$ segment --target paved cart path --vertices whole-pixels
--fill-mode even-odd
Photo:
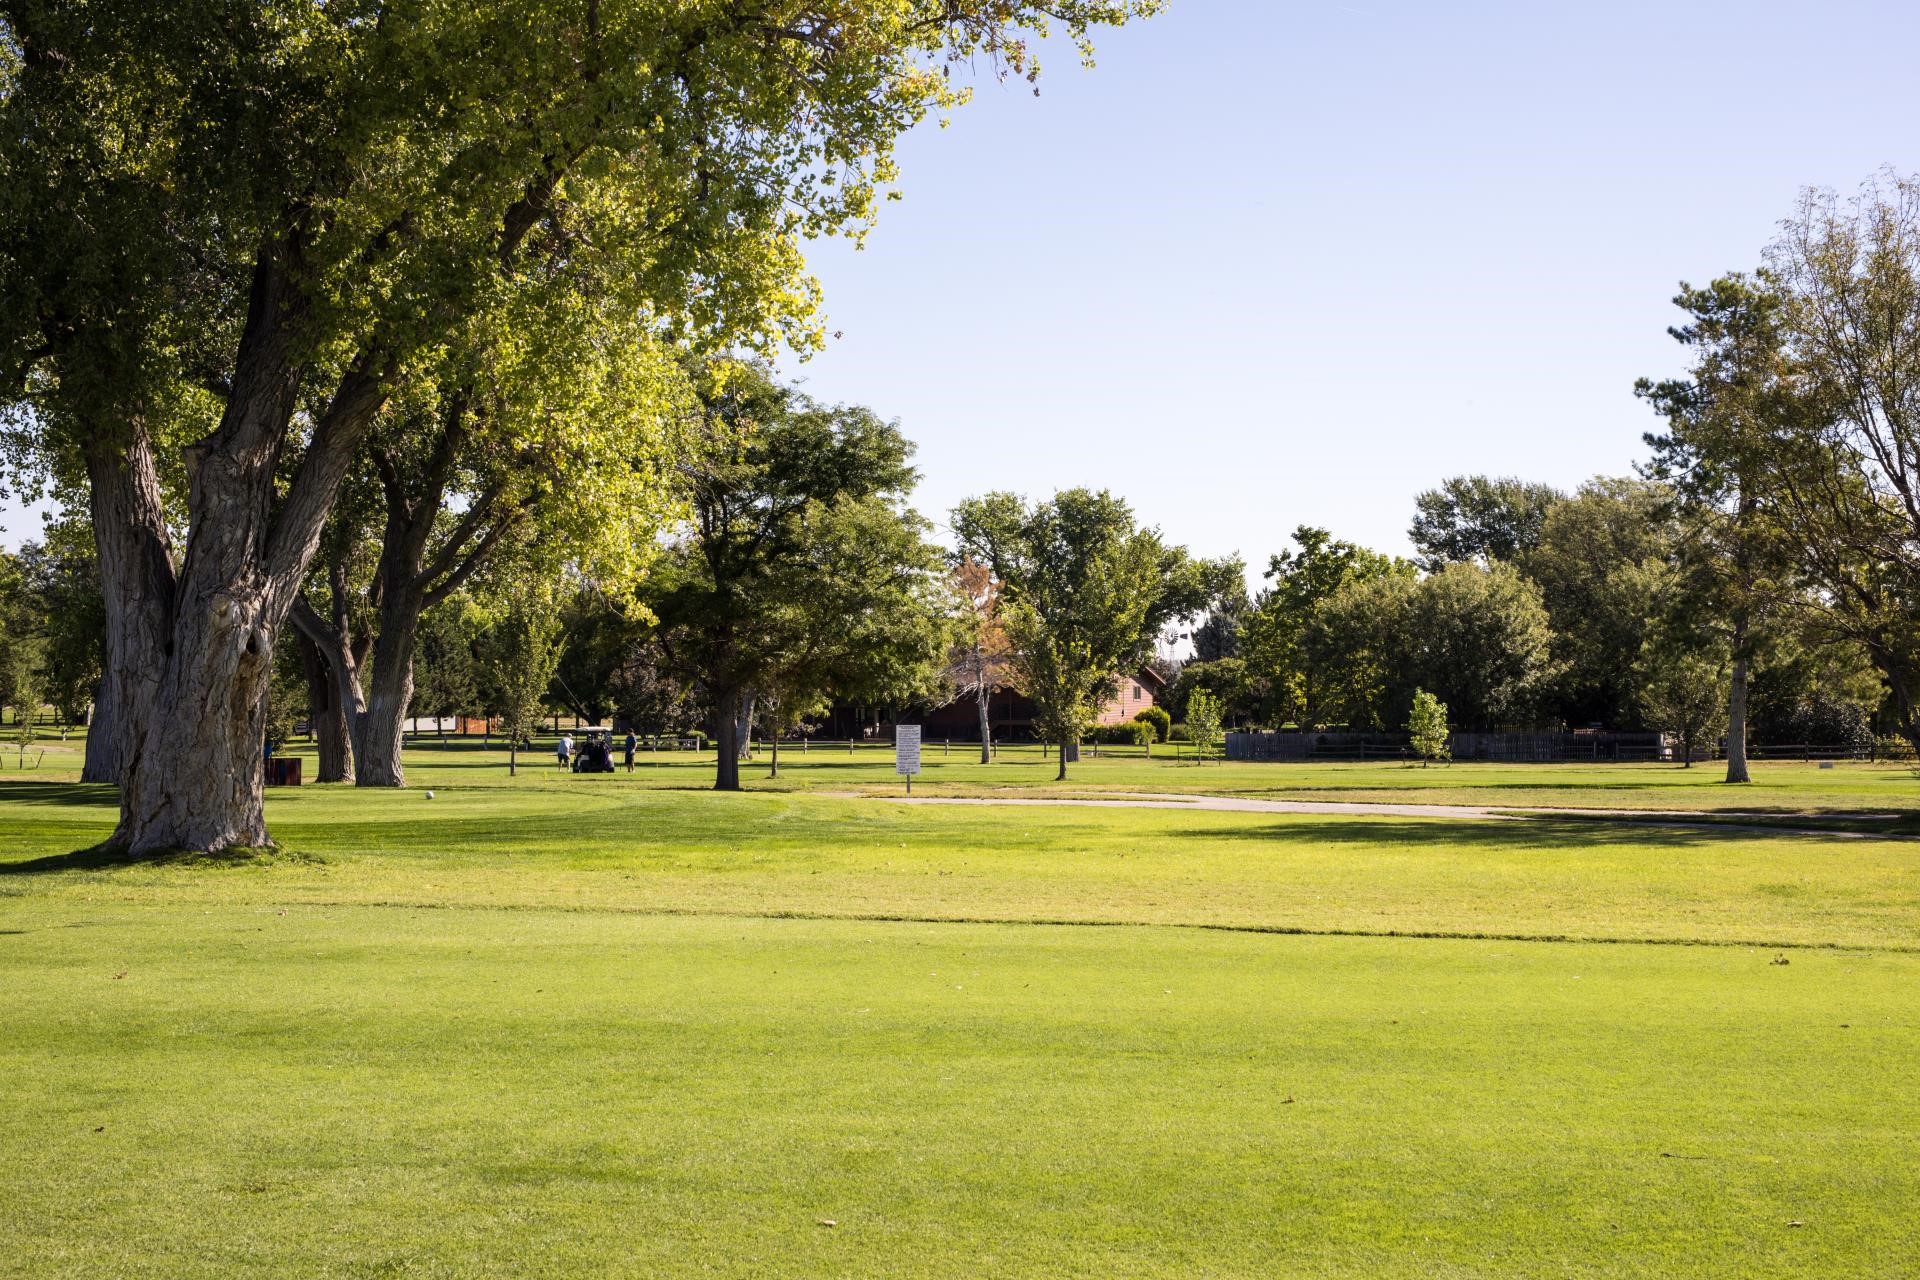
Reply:
[[[1178,809],[1230,812],[1423,818],[1449,820],[1520,821],[1554,818],[1631,822],[1643,825],[1778,835],[1782,834],[1852,838],[1890,838],[1874,833],[1826,827],[1794,827],[1775,822],[1769,814],[1731,810],[1718,817],[1687,811],[1590,808],[1288,800],[1164,793],[1117,793],[1108,797],[960,796],[882,796],[878,798],[897,804]],[[1850,818],[1893,818],[1894,814],[1849,814]]]

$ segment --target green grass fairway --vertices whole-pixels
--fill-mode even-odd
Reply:
[[[741,797],[697,791],[702,762],[683,758],[613,778],[570,778],[536,767],[510,783],[485,752],[416,750],[407,793],[313,787],[270,793],[276,854],[116,865],[79,852],[111,829],[111,791],[56,780],[0,782],[0,1276],[1441,1277],[1912,1277],[1920,1263],[1920,841],[1535,819],[1505,822],[1124,809],[903,806],[846,794],[887,782],[883,753],[804,761]],[[1548,792],[1563,806],[1909,813],[1920,785],[1901,768],[1771,766],[1736,802],[1667,768],[1207,767],[1108,758],[1084,763],[1066,789],[1370,795]],[[930,788],[1054,791],[1039,760],[963,766],[931,758]]]
[[[1783,820],[1809,815],[1842,815],[1862,826],[1881,826],[1920,835],[1920,773],[1912,763],[1840,762],[1827,770],[1808,762],[1756,761],[1752,785],[1729,787],[1722,782],[1724,764],[1467,764],[1424,767],[1395,763],[1232,763],[1172,755],[1177,748],[1089,747],[1064,784],[1053,781],[1057,763],[1031,743],[1004,747],[992,765],[979,765],[977,744],[928,742],[916,793],[988,796],[1011,788],[1022,794],[1100,794],[1117,791],[1188,792],[1306,800],[1447,803],[1491,806],[1679,810],[1709,814],[1771,815]],[[430,741],[407,751],[409,781],[423,787],[580,787],[582,796],[634,787],[704,790],[713,784],[712,752],[642,751],[635,774],[574,778],[556,771],[547,738],[522,756],[519,779],[508,779],[506,752],[458,737],[443,745]],[[765,745],[741,772],[748,790],[899,791],[890,744],[805,750],[789,743],[781,750],[781,775],[771,779]],[[36,769],[18,771],[14,753],[0,743],[0,780],[75,781],[85,740],[78,733],[64,743],[43,738],[45,757]],[[290,753],[304,756],[310,778],[315,763],[311,748],[297,743]]]

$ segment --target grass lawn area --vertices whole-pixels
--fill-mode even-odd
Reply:
[[[1213,794],[1278,799],[1690,811],[1703,814],[1862,815],[1894,819],[1893,828],[1920,834],[1920,773],[1911,762],[1838,762],[1828,769],[1811,762],[1757,761],[1751,785],[1729,787],[1721,781],[1725,764],[1461,764],[1426,767],[1397,763],[1195,762],[1191,754],[1175,757],[1173,744],[1154,747],[1150,755],[1135,747],[1089,747],[1064,784],[1054,780],[1057,763],[1036,744],[1001,747],[994,764],[980,765],[977,744],[927,742],[915,794],[990,795],[1011,789],[1019,794],[1097,795],[1116,791]],[[781,775],[771,779],[765,745],[742,771],[743,784],[752,791],[900,792],[890,745],[837,746],[807,751],[788,743],[781,751]],[[520,756],[521,777],[508,779],[506,753],[472,739],[409,746],[406,756],[409,781],[423,787],[569,785],[572,781],[555,770],[549,736]],[[712,752],[642,751],[635,774],[577,779],[592,790],[636,787],[701,790],[711,787],[715,765]],[[20,772],[13,752],[0,743],[0,780],[71,781],[78,777],[85,737],[75,732],[64,744],[48,736],[35,745],[47,753],[38,768]],[[296,743],[290,753],[303,756],[310,779],[315,762],[311,747]]]
[[[1920,843],[1894,838],[1655,828],[1563,818],[1507,822],[1123,809],[902,806],[845,794],[891,781],[884,752],[800,759],[741,797],[699,791],[708,756],[595,779],[534,766],[510,782],[487,752],[415,750],[406,793],[311,787],[270,793],[274,855],[112,866],[74,853],[112,828],[112,794],[51,771],[0,779],[0,1275],[277,1276],[1913,1276],[1920,1258]],[[1550,793],[1564,806],[1894,813],[1916,808],[1910,770],[1769,765],[1735,799],[1670,767],[1187,766],[1108,758],[1083,762],[1063,792],[1182,789],[1393,799]],[[928,789],[1053,791],[1040,760],[948,764],[933,752]]]

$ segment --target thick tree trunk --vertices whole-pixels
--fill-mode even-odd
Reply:
[[[777,778],[779,774],[779,753],[780,735],[776,733],[771,736],[770,753],[770,767],[769,778]]]
[[[266,697],[279,611],[270,591],[248,585],[246,573],[191,575],[181,587],[170,653],[147,711],[123,784],[121,827],[115,838],[135,854],[168,850],[215,851],[233,846],[254,847],[269,845],[262,796]]]
[[[742,699],[739,690],[723,688],[716,700],[716,742],[717,754],[715,791],[740,791],[738,744],[739,740],[739,725],[738,714]]]
[[[229,395],[218,430],[187,450],[189,537],[178,573],[162,590],[165,607],[151,606],[146,586],[159,572],[134,573],[102,556],[101,571],[109,609],[160,617],[158,660],[140,667],[117,666],[125,712],[135,721],[126,736],[120,824],[109,843],[137,855],[170,850],[210,851],[268,844],[262,795],[265,704],[274,643],[317,546],[323,525],[362,435],[383,401],[386,374],[357,364],[343,376],[328,406],[316,416],[293,478],[279,491],[285,445],[303,370],[295,336],[302,301],[288,286],[296,245],[292,235],[264,246],[256,267]],[[134,462],[138,441],[120,459]]]
[[[351,732],[345,702],[340,695],[333,664],[304,629],[295,628],[295,640],[308,692],[310,720],[313,726],[318,758],[316,781],[322,783],[350,782],[354,778],[350,739]]]
[[[1059,757],[1056,781],[1064,781],[1067,777],[1067,745],[1068,739],[1063,735],[1059,740]]]
[[[95,728],[90,731],[86,776],[89,781],[123,782],[142,736],[145,712],[153,704],[160,672],[169,650],[175,580],[157,470],[144,424],[137,421],[129,425],[130,438],[118,446],[100,437],[87,451],[91,514],[102,584],[106,631],[105,658]]]
[[[377,646],[367,711],[361,719],[361,732],[356,744],[356,786],[402,788],[406,783],[402,758],[404,723],[410,707],[413,684],[411,661],[395,667],[383,665]]]
[[[394,587],[390,584],[382,599],[378,635],[374,645],[372,661],[372,685],[355,740],[356,786],[405,787],[403,762],[404,722],[410,710],[413,688],[413,658],[424,605],[420,590]]]
[[[119,728],[116,719],[119,709],[119,698],[109,687],[109,678],[105,674],[96,686],[95,695],[87,724],[88,734],[81,777],[82,782],[118,783],[121,774]]]
[[[1751,531],[1757,503],[1751,479],[1743,469],[1738,472],[1739,490],[1735,521],[1736,542],[1735,546],[1736,600],[1732,613],[1731,655],[1733,660],[1728,703],[1729,712],[1726,735],[1727,765],[1725,779],[1727,783],[1748,783],[1750,779],[1747,757],[1747,694],[1752,645],[1752,604],[1756,576],[1751,567],[1752,553]]]
[[[976,702],[978,714],[980,739],[980,763],[989,765],[992,760],[992,745],[990,715],[990,692],[983,683],[976,686]]]
[[[1744,621],[1734,628],[1734,652],[1729,699],[1729,715],[1726,739],[1727,765],[1725,781],[1729,783],[1748,783],[1750,779],[1747,756],[1747,709],[1749,661],[1746,651],[1746,629]]]

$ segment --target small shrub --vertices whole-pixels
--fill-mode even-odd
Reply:
[[[1136,713],[1134,720],[1151,725],[1157,742],[1168,742],[1172,726],[1172,718],[1168,711],[1158,706],[1149,706]]]
[[[1155,740],[1154,728],[1150,724],[1137,720],[1117,724],[1096,726],[1089,730],[1087,738],[1090,742],[1103,745],[1123,745],[1148,746]]]
[[[1207,690],[1197,689],[1189,696],[1187,711],[1187,729],[1196,749],[1196,759],[1203,759],[1219,739],[1224,716],[1222,703]]]
[[[1424,761],[1449,759],[1447,706],[1425,690],[1415,689],[1409,726],[1413,751]]]

